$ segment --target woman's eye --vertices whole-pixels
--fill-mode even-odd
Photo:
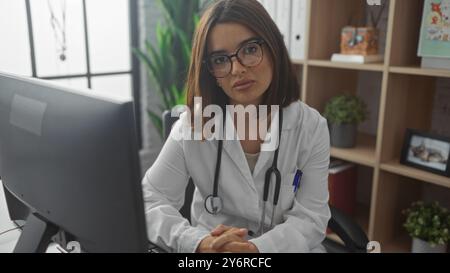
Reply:
[[[220,65],[225,63],[226,61],[226,57],[222,56],[217,56],[219,57],[214,57],[212,61],[213,64],[216,65]]]
[[[244,52],[246,54],[254,54],[258,51],[258,47],[257,46],[252,44],[253,45],[249,45],[245,47]]]

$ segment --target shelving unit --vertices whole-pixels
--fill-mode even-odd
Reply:
[[[344,93],[356,94],[361,73],[370,73],[378,82],[381,87],[376,95],[379,111],[376,117],[377,127],[375,136],[359,132],[357,146],[353,149],[331,148],[331,156],[373,169],[371,187],[370,208],[358,204],[355,219],[367,232],[370,240],[380,241],[383,252],[410,252],[411,240],[402,227],[405,218],[402,213],[412,202],[420,199],[425,185],[434,184],[446,191],[450,200],[450,178],[433,174],[400,164],[399,161],[406,128],[430,131],[436,82],[440,78],[450,78],[450,71],[433,69],[421,69],[417,53],[424,0],[389,0],[389,14],[387,26],[381,31],[386,33],[385,58],[383,63],[375,64],[355,64],[330,62],[332,54],[340,52],[340,35],[342,27],[347,25],[351,16],[364,14],[367,6],[367,0],[308,0],[308,26],[306,34],[306,60],[293,60],[302,81],[301,97],[304,102],[323,113],[326,102],[334,96]]]
[[[363,133],[359,133],[357,137],[357,144],[355,148],[351,149],[343,149],[332,147],[331,150],[331,155],[332,157],[348,161],[370,167],[375,167],[376,163],[375,149],[376,145],[376,137]]]
[[[309,66],[323,67],[334,68],[338,68],[354,70],[371,71],[377,71],[382,72],[384,68],[385,67],[381,64],[363,64],[341,63],[322,60],[311,60],[307,62]]]
[[[406,166],[399,163],[399,160],[393,160],[393,161],[381,164],[380,168],[384,171],[403,176],[421,180],[421,181],[429,183],[448,188],[450,189],[450,178],[434,174]]]
[[[388,71],[392,73],[390,74],[396,74],[415,75],[426,76],[437,77],[448,78],[450,77],[449,72],[448,70],[436,69],[424,69],[417,66],[408,66],[404,67],[390,67]]]

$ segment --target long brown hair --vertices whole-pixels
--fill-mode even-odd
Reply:
[[[265,45],[272,56],[273,72],[272,82],[264,96],[262,105],[278,105],[284,108],[300,98],[300,90],[297,77],[282,35],[277,26],[265,9],[257,0],[219,0],[213,2],[204,12],[201,18],[193,38],[192,59],[190,65],[186,84],[187,90],[187,104],[193,116],[194,112],[194,97],[202,97],[203,107],[213,104],[224,107],[228,103],[229,99],[222,89],[216,83],[216,79],[210,74],[204,61],[207,57],[208,51],[207,46],[208,36],[215,25],[222,23],[238,23],[248,28],[254,32],[265,41]]]

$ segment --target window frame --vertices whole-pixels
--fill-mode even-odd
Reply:
[[[32,77],[47,80],[53,80],[77,78],[87,78],[88,88],[92,89],[92,78],[101,76],[130,75],[132,84],[131,88],[134,105],[136,126],[139,149],[142,149],[141,103],[140,88],[140,83],[141,79],[140,72],[140,66],[139,59],[132,52],[132,48],[139,48],[139,21],[138,0],[128,0],[129,10],[129,17],[130,49],[131,70],[125,71],[116,71],[104,73],[91,73],[91,65],[89,45],[89,38],[87,16],[86,0],[82,0],[83,20],[85,40],[86,60],[86,73],[65,75],[38,77],[37,72],[35,46],[33,30],[33,23],[31,13],[31,7],[30,0],[24,0],[25,2],[28,37],[30,48],[31,67]]]

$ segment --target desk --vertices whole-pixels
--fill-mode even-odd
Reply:
[[[3,190],[3,186],[0,179],[0,233],[7,230],[12,229],[17,227],[12,221],[10,221],[6,203],[5,196]],[[20,229],[16,229],[18,230],[11,231],[7,233],[0,236],[0,253],[8,253],[12,252],[21,234]]]
[[[9,218],[3,187],[1,180],[0,181],[0,233],[7,230],[16,228],[16,226]],[[0,236],[0,253],[10,253],[13,251],[16,244],[21,234],[21,229],[16,229]],[[46,252],[49,253],[62,253],[58,249],[56,244],[51,244]]]

